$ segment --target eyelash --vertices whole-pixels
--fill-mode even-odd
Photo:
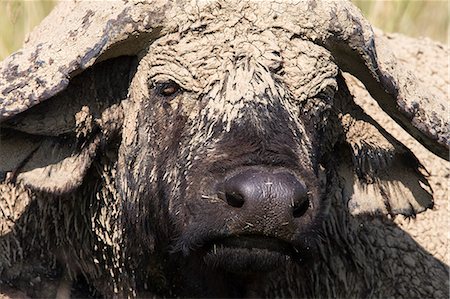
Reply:
[[[325,101],[330,102],[333,98],[336,90],[333,88],[329,86],[327,87],[316,95],[316,98],[318,98]]]
[[[169,80],[169,81],[161,83],[157,83],[153,86],[157,94],[163,97],[172,97],[179,93],[181,91],[181,87],[175,82],[171,80]]]

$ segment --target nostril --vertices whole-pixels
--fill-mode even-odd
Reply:
[[[243,206],[244,202],[244,198],[240,193],[234,192],[226,192],[225,195],[225,199],[228,204],[233,207],[239,208]]]
[[[309,199],[306,198],[305,200],[301,200],[303,201],[297,205],[294,205],[293,210],[293,214],[294,218],[298,218],[304,215],[308,209],[309,207]]]
[[[303,216],[307,211],[309,206],[308,189],[304,182],[300,180],[294,175],[287,171],[275,171],[268,169],[251,168],[235,174],[218,183],[217,187],[217,193],[218,197],[232,207],[239,208],[246,208],[248,213],[254,213],[256,209],[264,208],[265,210],[273,208],[291,219]]]

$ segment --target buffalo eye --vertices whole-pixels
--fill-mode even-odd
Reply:
[[[327,103],[332,103],[333,98],[336,91],[336,88],[333,86],[327,86],[324,90],[320,91],[315,97]]]
[[[181,88],[178,84],[171,80],[166,82],[156,84],[155,87],[156,91],[160,96],[167,97],[173,96],[177,94],[181,89]]]

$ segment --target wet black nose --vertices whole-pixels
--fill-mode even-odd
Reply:
[[[307,189],[304,183],[299,181],[295,176],[286,171],[275,172],[270,170],[253,169],[249,169],[233,176],[225,180],[221,191],[218,195],[231,206],[237,208],[247,207],[254,208],[267,207],[274,206],[278,209],[288,210],[291,215],[295,218],[300,217],[307,211],[309,204]]]

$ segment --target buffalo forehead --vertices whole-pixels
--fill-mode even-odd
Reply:
[[[186,89],[197,92],[204,92],[216,82],[223,81],[231,66],[236,66],[241,59],[251,59],[252,63],[273,71],[283,67],[284,72],[276,77],[286,85],[298,100],[304,100],[313,96],[329,85],[336,86],[334,78],[337,73],[337,67],[332,61],[331,54],[325,49],[311,42],[292,37],[291,33],[276,29],[268,29],[255,32],[247,32],[242,35],[234,35],[238,28],[222,28],[216,32],[206,34],[202,32],[193,31],[184,34],[174,33],[161,38],[150,47],[149,52],[142,62],[149,66],[149,79],[155,82],[166,81],[170,79],[177,81]],[[235,31],[231,35],[230,31]]]
[[[201,112],[194,108],[187,112],[191,119],[198,119],[199,114],[206,117],[209,128],[192,128],[196,131],[211,132],[211,128],[219,121],[225,123],[226,132],[230,129],[232,122],[244,116],[243,108],[249,103],[253,104],[258,103],[265,105],[280,103],[287,108],[292,121],[296,122],[298,112],[290,96],[286,96],[285,86],[284,82],[291,80],[288,76],[294,76],[297,89],[291,92],[300,95],[296,99],[305,99],[314,95],[310,91],[318,92],[317,87],[312,85],[334,84],[335,66],[331,63],[323,63],[327,54],[326,50],[307,41],[298,41],[292,42],[287,34],[277,38],[277,31],[268,29],[257,33],[249,33],[242,36],[238,35],[234,37],[223,30],[207,34],[203,32],[192,31],[182,34],[176,33],[168,35],[160,39],[151,46],[147,55],[143,60],[141,70],[149,73],[147,79],[155,83],[162,82],[172,79],[180,83],[186,90],[196,92],[208,99],[207,105]],[[283,63],[287,65],[292,73],[283,75],[274,74],[273,70],[282,67]],[[290,59],[286,62],[282,59],[285,52]],[[243,31],[242,24],[233,30]],[[298,55],[306,56],[302,58],[295,57]],[[254,120],[258,120],[259,116],[255,115]],[[299,44],[304,47],[298,49]],[[330,78],[329,82],[324,79]]]
[[[303,18],[302,11],[308,8],[306,4],[295,4],[290,1],[284,2],[234,1],[220,1],[213,3],[202,1],[192,7],[188,5],[181,11],[174,11],[173,22],[178,31],[167,34],[152,44],[146,59],[151,66],[151,75],[156,81],[160,80],[175,79],[187,89],[200,92],[212,83],[221,79],[228,67],[229,62],[243,56],[248,56],[264,66],[273,70],[278,69],[282,63],[288,71],[283,77],[295,91],[291,90],[297,98],[302,99],[312,96],[316,93],[318,88],[331,82],[327,79],[336,75],[337,71],[336,65],[332,63],[332,57],[328,51],[303,37],[301,33],[303,29],[310,26]]]

